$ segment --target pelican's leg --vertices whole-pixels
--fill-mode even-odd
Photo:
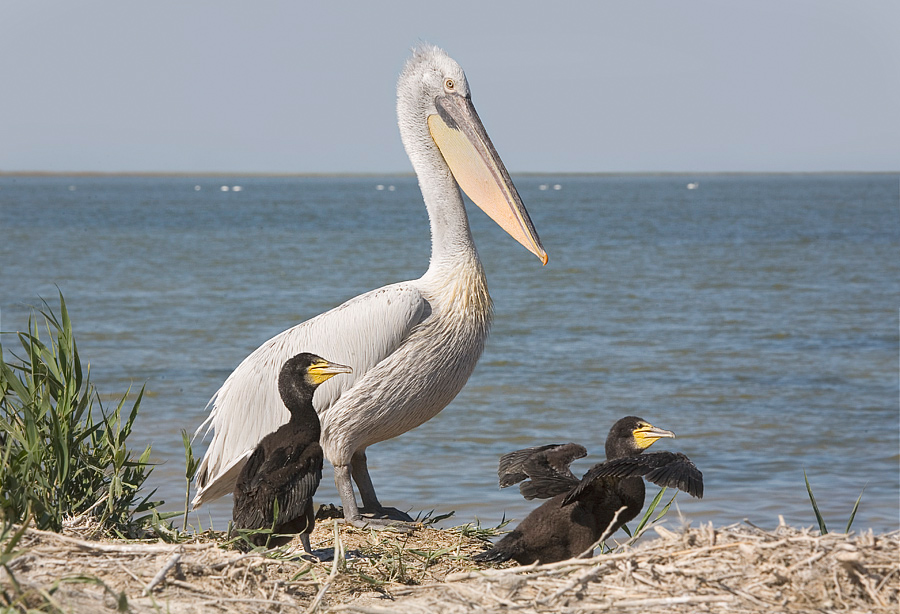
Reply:
[[[341,500],[345,519],[352,521],[361,517],[356,502],[351,480],[351,469],[350,465],[340,465],[334,464],[334,476],[335,484]]]
[[[390,526],[402,529],[402,527],[397,527],[397,521],[383,518],[371,518],[362,516],[356,502],[351,480],[351,465],[334,465],[334,472],[335,484],[342,501],[343,511],[345,521],[357,527],[362,528],[369,526],[373,528],[381,528]]]
[[[382,506],[378,500],[368,471],[366,454],[364,449],[355,451],[352,457],[351,462],[353,480],[356,482],[362,501],[362,512],[369,514],[376,518],[384,518],[412,523],[413,519],[407,514],[395,508]]]

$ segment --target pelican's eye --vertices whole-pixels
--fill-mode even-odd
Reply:
[[[455,87],[455,83],[453,79],[446,79],[444,83],[445,90],[450,91],[454,91]]]

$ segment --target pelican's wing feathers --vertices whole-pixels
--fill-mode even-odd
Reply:
[[[569,466],[573,460],[586,456],[587,452],[584,447],[574,443],[554,444],[523,449],[503,455],[500,459],[498,467],[499,484],[501,488],[520,482],[520,491],[526,499],[549,498],[571,489],[578,484],[578,479],[571,473]]]
[[[353,373],[335,376],[320,386],[314,394],[314,405],[318,413],[328,408],[346,391],[353,387],[373,367],[397,350],[426,312],[426,301],[412,282],[402,282],[371,291],[285,331],[267,341],[241,362],[211,399],[209,417],[198,429],[196,435],[205,427],[215,433],[197,471],[197,493],[193,501],[195,507],[231,492],[244,463],[260,440],[288,420],[289,414],[278,393],[277,378],[283,363],[299,352],[311,352],[331,361],[352,367]]]

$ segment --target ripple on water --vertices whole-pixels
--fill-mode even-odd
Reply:
[[[814,524],[802,475],[805,468],[829,526],[844,523],[861,490],[866,488],[854,526],[898,529],[900,431],[897,420],[898,357],[897,300],[900,293],[900,225],[896,212],[896,175],[783,176],[710,176],[686,199],[683,177],[567,177],[562,191],[538,189],[561,181],[552,177],[521,177],[516,183],[551,256],[544,268],[477,211],[470,218],[495,302],[495,323],[483,357],[467,387],[443,413],[418,429],[368,451],[381,500],[403,508],[457,510],[457,520],[495,524],[504,516],[522,518],[535,504],[496,484],[497,456],[528,445],[573,441],[586,445],[591,456],[576,463],[577,472],[602,459],[603,441],[611,422],[625,414],[638,414],[679,435],[653,448],[684,451],[702,468],[707,486],[702,502],[679,496],[675,504],[688,521],[776,523],[779,513],[794,524]],[[429,257],[427,222],[414,178],[240,178],[240,203],[204,178],[0,178],[4,199],[3,249],[30,257],[3,261],[2,331],[26,326],[29,305],[65,292],[82,354],[104,399],[118,398],[129,384],[147,384],[134,447],[152,443],[157,466],[149,481],[171,510],[184,500],[182,429],[192,431],[204,420],[206,403],[234,366],[263,341],[289,326],[371,288],[422,274]],[[231,504],[215,504],[200,518],[224,529]],[[329,470],[316,499],[337,501]],[[309,254],[324,254],[315,267],[301,266]],[[396,186],[395,192],[372,190],[376,183]]]

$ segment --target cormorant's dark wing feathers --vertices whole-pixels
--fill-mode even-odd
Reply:
[[[586,456],[587,452],[584,447],[574,443],[554,444],[523,449],[503,455],[500,459],[498,470],[500,488],[521,482],[520,490],[525,499],[550,498],[558,494],[569,491],[578,483],[578,479],[571,473],[569,466],[573,460]]]
[[[595,496],[599,493],[613,492],[615,484],[619,479],[607,476],[599,476],[596,472],[598,468],[602,467],[604,463],[596,465],[586,472],[583,478],[574,484],[562,501],[560,506],[565,506],[581,499],[584,494],[588,492],[593,492]]]
[[[323,464],[323,456],[320,449],[317,454],[309,454],[310,451],[308,447],[304,454],[306,458],[298,480],[297,475],[279,500],[279,510],[291,510],[291,514],[285,515],[284,519],[279,519],[279,523],[288,522],[299,516],[312,499],[321,481]],[[318,447],[318,443],[312,443],[310,447]]]
[[[567,492],[573,488],[579,481],[575,478],[567,478],[563,476],[548,475],[546,476],[533,476],[531,479],[520,484],[520,492],[524,498],[528,500],[537,499],[549,499],[559,494]]]
[[[524,461],[533,454],[554,447],[553,445],[535,447],[518,450],[502,455],[499,460],[498,467],[498,480],[500,488],[505,488],[528,478],[528,475],[524,472],[523,465]]]
[[[683,454],[664,451],[655,453],[644,454],[611,460],[594,467],[585,476],[585,480],[590,475],[593,479],[606,476],[622,478],[631,477],[641,477],[660,486],[675,487],[697,498],[702,498],[703,492],[702,474],[692,461]]]
[[[260,469],[265,463],[265,453],[262,447],[258,446],[251,455],[242,470],[236,485],[234,496],[235,502],[233,513],[233,519],[236,527],[244,528],[248,527],[259,528],[266,526],[265,516],[261,506],[257,503],[261,495],[260,488],[261,484],[257,478]]]
[[[273,449],[267,457],[262,446],[258,446],[241,472],[235,492],[236,502],[233,513],[235,525],[242,528],[266,528],[273,523],[274,504],[277,498],[279,512],[278,525],[289,522],[301,514],[304,503],[312,498],[321,480],[323,462],[321,449],[317,441],[303,447],[286,446]]]

